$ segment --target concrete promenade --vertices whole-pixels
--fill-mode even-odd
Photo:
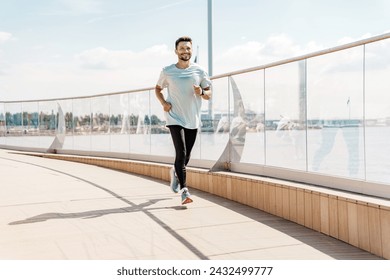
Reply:
[[[202,259],[230,259],[306,260],[343,259],[347,260],[366,259],[381,259],[376,256],[328,236],[247,206],[196,190],[192,191],[194,203],[181,207],[179,195],[171,193],[167,183],[149,178],[85,164],[43,158],[14,153],[0,149],[0,259],[17,260],[68,260],[95,260]]]

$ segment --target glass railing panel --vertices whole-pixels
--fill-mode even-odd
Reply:
[[[5,103],[4,110],[5,110],[6,128],[6,144],[12,146],[21,146],[22,144],[23,129],[22,112],[22,103],[20,102],[18,103]]]
[[[2,145],[6,144],[5,138],[6,132],[5,114],[4,103],[0,103],[0,145]]]
[[[40,136],[39,127],[39,113],[38,102],[22,102],[22,113],[23,131],[23,135],[21,145],[27,147],[39,147],[40,140],[39,134]]]
[[[266,153],[266,164],[272,166],[280,167],[299,170],[306,170],[306,99],[305,76],[305,61],[300,61],[265,69],[265,105]]]
[[[73,99],[73,122],[74,126],[73,135],[73,140],[74,150],[85,150],[89,151],[91,148],[91,98],[83,98],[81,99]]]
[[[39,113],[38,102],[23,102],[22,104],[23,126],[24,142],[26,146],[28,146],[35,147],[39,145]]]
[[[46,148],[50,147],[50,146],[53,141],[56,134],[58,123],[58,103],[54,101],[43,101],[38,103],[39,113],[39,121],[40,143],[40,148]]]
[[[232,158],[231,161],[236,163],[240,162],[244,163],[261,164],[265,164],[264,127],[264,70],[252,72],[234,76],[231,77],[230,90],[231,102],[230,106],[231,116],[231,138],[233,151],[230,153],[234,155],[236,151],[238,153],[242,150],[241,158]]]
[[[110,130],[110,111],[109,96],[101,96],[97,97],[91,98],[91,151],[102,151],[106,152],[110,151],[110,138],[109,134]]]
[[[308,121],[310,129],[308,135],[308,170],[331,175],[363,179],[364,173],[363,108],[363,46],[350,49],[309,59],[307,63]]]
[[[163,108],[162,106],[156,97],[154,91],[151,91],[150,95],[151,97],[150,101],[151,115],[150,122],[151,120],[151,154],[161,156],[168,156],[172,157],[175,156],[175,152],[169,130],[165,125],[166,125]]]
[[[74,149],[73,136],[74,127],[73,108],[73,101],[72,99],[69,99],[65,100],[61,100],[57,101],[58,109],[58,116],[62,115],[64,119],[65,127],[65,137],[63,145],[62,144],[62,149],[68,150],[72,150]]]
[[[386,183],[390,183],[390,116],[390,102],[389,98],[390,88],[390,39],[366,45],[365,50],[365,86],[366,116],[365,120],[366,126],[365,132],[366,160],[366,176],[367,180]]]
[[[201,115],[201,132],[200,137],[197,137],[197,141],[200,141],[200,150],[201,159],[206,160],[218,160],[228,144],[229,138],[229,81],[227,77],[226,78],[214,79],[213,81],[213,93],[211,101],[202,100]],[[197,150],[199,146],[195,143],[193,159],[198,154]]]
[[[150,102],[150,96],[149,91],[143,91],[129,94],[130,111],[130,153],[137,154],[141,154],[150,155],[150,110],[149,106]]]
[[[129,94],[121,94],[119,95],[114,95],[110,96],[110,151],[120,153],[129,153],[130,145],[131,121],[130,117],[130,113]]]

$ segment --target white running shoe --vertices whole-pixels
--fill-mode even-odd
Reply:
[[[187,188],[183,188],[181,195],[182,203],[182,205],[190,203],[194,202],[193,201],[190,197],[191,196]]]

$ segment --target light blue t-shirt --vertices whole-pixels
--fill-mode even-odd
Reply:
[[[168,91],[166,101],[172,105],[170,112],[165,112],[166,125],[179,125],[185,128],[192,129],[200,128],[200,114],[202,98],[194,93],[193,85],[199,85],[203,88],[211,87],[211,82],[206,72],[197,64],[191,63],[189,67],[185,69],[177,68],[175,64],[173,64],[164,68],[161,73],[157,85],[163,88],[168,88]]]

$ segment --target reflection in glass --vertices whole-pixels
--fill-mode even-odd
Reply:
[[[57,126],[55,136],[50,146],[47,151],[56,153],[58,150],[63,149],[64,144],[66,135],[65,116],[63,111],[60,105],[58,104],[57,124]]]
[[[4,110],[5,110],[6,128],[6,144],[12,146],[17,146],[21,145],[22,141],[21,137],[23,134],[22,110],[22,104],[20,103],[5,103]]]
[[[390,127],[390,102],[389,98],[390,88],[390,54],[389,50],[390,46],[390,39],[366,45],[365,50],[365,97],[366,105],[365,110],[366,116],[365,120],[366,124],[365,135],[366,157],[366,178],[368,180],[386,183],[390,183]]]
[[[10,136],[12,136],[22,134],[22,116],[21,111],[22,113],[21,103],[6,103],[4,107],[5,107],[6,127],[7,131],[5,132]]]
[[[264,150],[264,142],[264,70],[233,76],[235,82],[242,97],[243,106],[245,109],[245,114],[243,118],[246,130],[245,140],[245,144],[243,148],[242,156],[240,162],[246,163],[263,164],[265,159]],[[231,162],[236,162],[233,158]],[[232,124],[235,123],[233,119]]]
[[[23,104],[22,102],[23,122],[23,133],[27,136],[39,136],[39,117],[38,102],[24,102]],[[31,139],[28,140],[32,140],[32,137],[27,137]],[[37,142],[39,143],[39,138]]]
[[[0,103],[0,137],[4,137],[5,135],[5,130],[6,132],[5,125],[6,125],[5,122],[5,116],[4,103]]]
[[[149,91],[143,91],[145,92],[129,93],[130,103],[130,153],[141,154],[150,155],[150,117],[149,108],[150,96]]]
[[[0,144],[4,144],[7,142],[5,141],[6,129],[5,116],[4,103],[0,103]]]
[[[363,47],[359,47],[312,58],[307,62],[308,114],[308,122],[310,129],[308,135],[308,170],[333,175],[364,179],[364,173],[363,116]]]
[[[247,122],[246,120],[244,103],[240,91],[235,82],[233,77],[229,76],[229,109],[228,122],[225,123],[219,122],[217,129],[218,132],[222,129],[229,132],[229,140],[224,149],[222,153],[216,163],[212,166],[211,170],[214,171],[228,169],[230,169],[230,162],[240,162],[242,155],[246,139]]]
[[[217,162],[229,141],[229,127],[230,123],[229,116],[229,83],[228,78],[221,78],[219,79],[214,79],[212,87],[213,91],[212,100],[212,108],[209,107],[209,101],[202,101],[201,116],[201,135],[197,138],[197,142],[201,141],[199,147],[196,142],[195,144],[192,158],[197,158],[197,149],[201,149],[200,155],[202,160],[213,160]]]
[[[43,101],[38,103],[39,109],[39,121],[40,143],[40,147],[45,148],[49,148],[55,136],[57,130],[58,118],[58,106],[57,102],[53,101]]]
[[[46,136],[50,135],[54,135],[56,130],[57,124],[57,119],[58,107],[57,102],[53,101],[42,101],[44,102],[39,102],[39,130],[41,135],[45,135]]]
[[[58,108],[61,108],[62,111],[64,116],[65,128],[65,137],[63,145],[63,149],[68,150],[73,150],[73,131],[74,127],[73,110],[73,100],[69,99],[65,100],[59,100],[58,103]]]
[[[171,137],[169,130],[165,125],[166,125],[163,108],[158,100],[155,96],[155,92],[151,92],[151,98],[150,102],[151,110],[151,155],[165,156],[174,157],[175,153]],[[194,154],[194,152],[191,153]]]
[[[265,124],[266,134],[266,165],[302,170],[306,170],[306,112],[305,61],[300,61],[274,67],[265,70],[265,112],[266,120]]]
[[[21,104],[22,113],[21,118],[21,126],[16,129],[17,135],[24,136],[17,139],[18,146],[33,147],[39,147],[39,119],[38,106],[38,102],[26,102]],[[17,112],[13,117],[19,116]]]
[[[90,150],[91,146],[91,98],[84,98],[82,99],[73,99],[73,120],[74,128],[73,133],[74,143],[74,150]]]
[[[129,153],[129,144],[130,136],[129,138],[131,128],[130,123],[129,100],[129,94],[122,94],[118,95],[114,95],[110,96],[110,138],[110,152]]]
[[[106,134],[110,132],[110,111],[109,96],[99,96],[101,97],[97,97],[91,98],[92,119],[91,124],[92,135]]]
[[[92,109],[91,116],[92,116],[91,123],[91,131],[92,135],[91,142],[91,151],[103,151],[107,152],[110,151],[110,138],[109,134],[110,130],[110,111],[109,96],[100,96],[98,97],[91,98],[91,111]]]

